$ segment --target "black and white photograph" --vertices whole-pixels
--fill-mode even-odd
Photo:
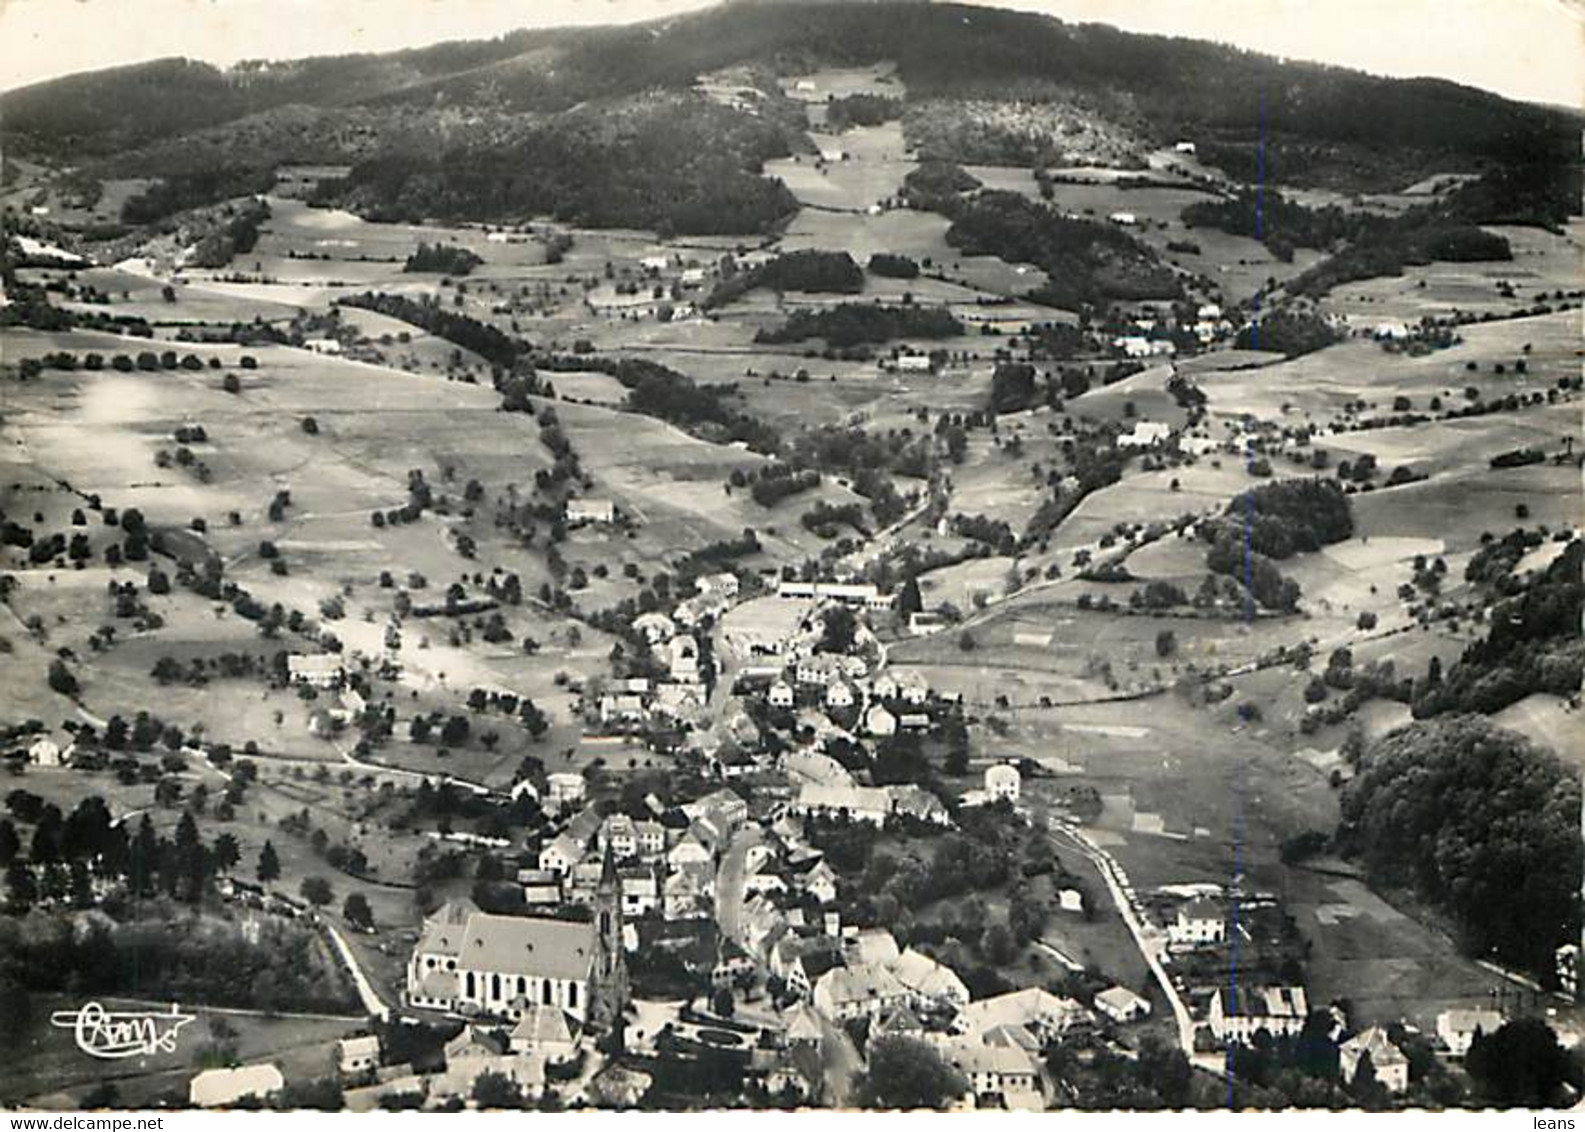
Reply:
[[[1052,1113],[1136,1121],[1220,1112],[1509,1113],[1504,1128],[1572,1129],[1585,1094],[1582,628],[1585,2],[1515,0],[0,0],[0,1117],[9,1129],[179,1129],[250,1113],[765,1113]]]

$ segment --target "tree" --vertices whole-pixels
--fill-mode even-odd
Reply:
[[[343,906],[343,918],[355,929],[366,931],[372,930],[374,926],[373,914],[366,898],[362,893],[355,892],[347,894]]]
[[[1157,656],[1164,659],[1175,654],[1177,647],[1175,632],[1171,629],[1163,629],[1157,632],[1155,640],[1155,649]]]
[[[257,877],[261,884],[268,884],[279,878],[281,874],[281,869],[277,854],[271,842],[267,840],[260,853],[257,868]]]
[[[505,1074],[493,1071],[487,1071],[474,1080],[472,1096],[474,1100],[481,1109],[515,1109],[524,1107],[524,1095],[519,1085]]]
[[[239,844],[237,838],[232,833],[221,833],[215,840],[212,851],[215,864],[218,871],[223,872],[228,872],[239,862],[241,857]]]
[[[20,843],[14,826],[9,819],[2,819],[0,823],[0,866],[8,865],[16,858],[20,848]]]
[[[75,697],[80,689],[79,683],[74,675],[61,659],[54,659],[49,664],[47,676],[48,686],[58,694],[69,697]]]
[[[871,1045],[868,1071],[860,1078],[857,1095],[860,1106],[891,1109],[941,1109],[968,1091],[968,1084],[959,1072],[945,1062],[935,1049],[919,1040],[897,1036],[878,1037]]]
[[[857,626],[857,618],[853,611],[845,606],[837,605],[826,610],[823,619],[824,631],[820,647],[822,651],[838,654],[847,653],[853,647]]]
[[[333,892],[329,881],[322,877],[316,876],[310,876],[303,879],[300,885],[300,893],[304,899],[317,907],[323,907],[329,905],[333,898]]]
[[[1585,851],[1580,841],[1580,780],[1555,754],[1476,715],[1413,722],[1375,741],[1358,759],[1359,770],[1340,799],[1339,842],[1345,851],[1361,857],[1373,881],[1412,888],[1451,915],[1466,954],[1483,957],[1493,953],[1501,960],[1552,978],[1556,941],[1579,938],[1579,894]]]
[[[1555,1032],[1540,1018],[1519,1018],[1507,1022],[1492,1035],[1477,1033],[1468,1051],[1465,1066],[1481,1093],[1495,1104],[1538,1108],[1558,1103],[1559,1086],[1566,1082],[1577,1086],[1581,1083],[1579,1069],[1559,1043]]]

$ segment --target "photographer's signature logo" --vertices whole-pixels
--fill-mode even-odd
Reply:
[[[108,1012],[99,1002],[89,1002],[76,1011],[55,1011],[50,1018],[54,1026],[74,1031],[75,1044],[85,1053],[96,1058],[115,1059],[175,1051],[179,1031],[196,1017],[180,1013],[174,1003],[168,1012]]]

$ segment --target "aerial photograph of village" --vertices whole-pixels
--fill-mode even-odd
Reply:
[[[1394,77],[981,2],[730,0],[667,13],[623,0],[607,20],[467,37],[437,14],[423,46],[219,64],[177,56],[5,85],[0,112],[0,1108],[395,1111],[1444,1109],[1572,1107],[1585,1090],[1582,936],[1582,112],[1439,78]]]

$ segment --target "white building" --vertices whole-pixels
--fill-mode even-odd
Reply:
[[[1109,214],[1109,220],[1113,223],[1122,226],[1133,226],[1137,224],[1137,218],[1134,213],[1126,211],[1117,211]]]
[[[782,680],[777,680],[770,687],[768,693],[768,700],[772,707],[791,708],[794,703],[794,693],[792,687]]]
[[[1453,1058],[1464,1058],[1477,1034],[1490,1035],[1500,1029],[1504,1021],[1503,1016],[1497,1011],[1478,1009],[1453,1009],[1440,1013],[1437,1019],[1437,1034]]]
[[[667,644],[668,665],[672,679],[691,683],[699,678],[699,646],[697,640],[690,635],[679,635],[671,639]]]
[[[877,965],[862,965],[855,967],[837,967],[820,976],[815,984],[812,999],[815,1010],[831,1021],[840,1022],[864,1016],[874,1019],[884,1012],[909,1001],[912,993],[887,968]]]
[[[676,632],[676,627],[671,618],[660,612],[650,612],[641,615],[634,619],[633,628],[645,638],[646,642],[652,645],[662,643],[672,638]]]
[[[1406,1055],[1390,1041],[1385,1031],[1379,1027],[1371,1027],[1342,1044],[1339,1050],[1341,1074],[1345,1083],[1353,1084],[1362,1060],[1368,1053],[1375,1078],[1392,1093],[1399,1094],[1407,1091],[1409,1080],[1409,1064]]]
[[[407,1000],[415,1006],[469,1014],[481,1013],[520,1019],[532,1005],[555,1006],[582,1022],[589,1013],[591,984],[605,958],[605,948],[594,924],[552,919],[496,915],[445,906],[428,921],[409,961],[406,980]]]
[[[1174,144],[1174,152],[1183,155],[1192,156],[1196,154],[1197,150],[1196,144],[1192,141],[1182,140]]]
[[[565,520],[570,525],[579,525],[587,523],[600,523],[609,524],[615,521],[615,504],[609,499],[575,498],[567,500],[565,507]]]
[[[842,709],[852,707],[855,701],[852,687],[844,681],[838,680],[827,686],[824,697],[825,707],[833,709]]]
[[[1021,775],[1017,767],[1010,764],[997,764],[987,768],[984,778],[984,787],[987,797],[992,803],[1003,800],[1016,804],[1019,800],[1021,788]]]
[[[1136,423],[1132,433],[1119,436],[1117,443],[1120,448],[1147,449],[1166,442],[1171,437],[1171,426],[1163,422],[1153,422],[1141,421]]]
[[[1222,943],[1226,938],[1226,916],[1221,906],[1210,900],[1202,897],[1187,902],[1179,906],[1174,921],[1168,925],[1169,944],[1189,948]]]
[[[287,659],[288,674],[292,683],[322,688],[334,687],[341,682],[344,676],[344,667],[340,655],[332,653],[306,655],[300,654],[289,655]]]
[[[61,749],[55,741],[47,736],[40,736],[28,749],[28,756],[31,762],[40,767],[50,768],[63,766],[63,758]]]
[[[341,1040],[338,1044],[338,1070],[344,1078],[357,1078],[373,1072],[379,1068],[381,1054],[380,1039],[375,1035],[365,1035]]]
[[[261,1101],[284,1087],[285,1081],[281,1072],[274,1064],[263,1063],[229,1068],[210,1069],[200,1073],[190,1080],[189,1101],[192,1106],[207,1108],[232,1106],[246,1098],[256,1098]]]
[[[1094,996],[1094,1005],[1097,1010],[1119,1024],[1125,1024],[1148,1017],[1151,1012],[1151,1006],[1147,999],[1122,986],[1115,986],[1098,993]]]
[[[897,719],[884,705],[877,703],[869,708],[865,715],[865,728],[872,736],[884,738],[895,734],[897,727]]]
[[[881,595],[875,585],[864,583],[808,582],[780,580],[777,591],[780,597],[794,599],[818,599],[825,598],[851,605],[874,609],[890,609],[894,601],[893,595]]]
[[[941,1051],[943,1058],[963,1075],[976,1098],[999,1097],[1012,1109],[1041,1108],[1038,1065],[1029,1052],[1017,1045],[1001,1044],[985,1044],[959,1039],[942,1043]]]
[[[1151,339],[1141,335],[1125,335],[1114,338],[1112,343],[1114,347],[1122,350],[1128,358],[1144,358],[1161,355],[1173,355],[1176,351],[1174,344],[1167,339]]]
[[[805,816],[845,817],[853,821],[862,821],[878,826],[883,825],[892,808],[891,796],[885,787],[841,786],[806,783],[801,788],[792,806],[793,812]]]
[[[510,1034],[508,1047],[515,1053],[541,1056],[547,1064],[561,1065],[571,1061],[577,1054],[579,1047],[565,1013],[556,1008],[537,1004],[527,1008]]]
[[[1273,1037],[1292,1036],[1301,1032],[1308,1014],[1307,999],[1303,988],[1295,986],[1267,986],[1263,987],[1218,987],[1211,1001],[1208,1023],[1212,1035],[1219,1041],[1226,1043],[1248,1043],[1259,1031],[1264,1030]]]
[[[553,805],[564,809],[581,803],[586,795],[587,783],[581,774],[570,772],[558,772],[547,775],[548,801]]]
[[[699,593],[706,594],[718,594],[726,598],[733,598],[737,596],[740,590],[740,581],[735,574],[728,572],[724,572],[716,574],[701,576],[696,580],[695,585]]]
[[[916,1001],[922,1005],[949,1005],[958,1010],[969,1003],[971,996],[967,987],[952,968],[910,947],[901,953],[891,965],[891,971],[898,981],[912,993]]]

